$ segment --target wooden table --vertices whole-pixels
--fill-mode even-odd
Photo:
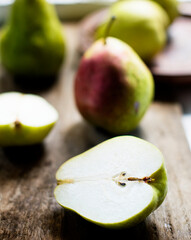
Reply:
[[[165,156],[169,182],[169,189],[167,197],[162,205],[143,222],[137,226],[133,228],[125,230],[110,230],[102,228],[90,223],[73,213],[66,211],[57,204],[53,195],[53,191],[56,185],[55,176],[55,172],[62,163],[68,159],[86,150],[100,142],[111,137],[87,124],[81,117],[76,108],[73,95],[73,82],[79,58],[76,50],[78,39],[78,31],[77,26],[70,24],[65,25],[68,42],[68,56],[57,82],[47,90],[38,93],[49,101],[59,111],[60,117],[58,122],[53,130],[43,143],[44,144],[28,147],[6,148],[0,148],[0,240],[36,240],[40,239],[47,240],[55,240],[59,239],[70,240],[76,240],[97,239],[104,238],[112,240],[121,239],[152,239],[169,240],[173,239],[182,240],[186,240],[191,239],[191,154],[183,130],[181,122],[181,117],[182,113],[179,105],[174,103],[160,102],[154,102],[149,109],[138,128],[132,134],[147,140],[156,145],[162,151]],[[22,90],[9,78],[1,72],[0,85],[0,91]]]

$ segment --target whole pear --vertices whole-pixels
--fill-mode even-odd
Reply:
[[[148,1],[121,1],[112,5],[105,19],[98,27],[95,32],[95,39],[98,39],[102,37],[106,25],[111,16],[116,16],[117,19],[113,25],[110,31],[109,35],[117,38],[125,42],[131,46],[138,54],[143,60],[148,62],[165,46],[166,40],[166,29],[169,23],[169,19],[167,14],[160,5],[154,2]]]
[[[11,10],[10,17],[7,24],[2,31],[0,44],[1,60],[3,66],[14,75],[47,76],[57,74],[64,58],[65,48],[65,42],[61,26],[54,9],[46,0],[15,0]]]
[[[77,107],[84,118],[93,124],[102,128],[111,133],[118,134],[123,134],[132,130],[136,127],[146,111],[153,97],[154,87],[153,78],[149,70],[134,50],[125,43],[117,39],[108,36],[107,40],[101,39],[95,42],[85,53],[81,60],[75,81],[75,96]]]

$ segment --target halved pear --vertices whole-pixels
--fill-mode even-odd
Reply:
[[[153,145],[144,140],[130,136],[121,136],[110,139],[83,153],[71,159],[63,164],[56,173],[56,177],[58,185],[55,189],[55,197],[59,204],[66,208],[74,211],[86,219],[97,224],[105,227],[114,228],[130,227],[142,221],[163,202],[167,192],[167,178],[163,156],[159,150]]]
[[[52,128],[56,122],[58,118],[58,114],[54,107],[49,104],[46,100],[39,96],[31,94],[24,94],[17,92],[9,92],[0,94],[0,146],[9,146],[24,145],[35,144],[41,142],[45,138]]]

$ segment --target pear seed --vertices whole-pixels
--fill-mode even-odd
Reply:
[[[119,182],[120,185],[122,186],[126,186],[126,183]]]

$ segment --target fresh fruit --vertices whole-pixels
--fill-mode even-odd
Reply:
[[[115,15],[117,19],[113,25],[110,31],[109,35],[117,38],[125,42],[131,46],[138,54],[143,60],[148,62],[165,46],[166,40],[166,29],[169,23],[169,19],[167,13],[157,3],[149,1],[124,1],[113,4],[108,13],[108,15],[103,22],[100,23],[95,32],[95,38],[98,39],[102,37],[105,30],[105,26],[110,18]]]
[[[9,146],[24,145],[35,144],[41,142],[45,138],[52,128],[56,122],[58,118],[58,114],[56,110],[47,102],[43,98],[36,95],[28,94],[24,94],[16,92],[9,92],[0,94],[0,146]]]
[[[178,1],[176,0],[151,0],[152,1],[157,3],[165,10],[169,17],[171,23],[172,23],[174,19],[178,16]],[[126,1],[134,1],[132,0],[125,0]],[[119,1],[123,1],[123,0],[119,0]],[[150,0],[146,0],[146,1],[150,1]],[[133,0],[136,1],[137,1],[137,0]],[[138,0],[139,1],[141,0]]]
[[[176,0],[152,0],[154,1],[158,3],[158,4],[162,6],[167,13],[169,17],[171,22],[173,22],[173,21],[178,15],[178,1]]]
[[[155,146],[141,139],[130,136],[121,136],[108,140],[85,152],[69,160],[62,165],[56,173],[56,177],[58,185],[55,190],[54,194],[56,199],[60,205],[77,213],[86,219],[97,224],[105,227],[114,228],[130,227],[142,221],[163,202],[167,192],[167,177],[162,154]]]
[[[29,76],[43,76],[56,75],[63,61],[65,49],[65,43],[61,25],[58,20],[55,12],[53,6],[49,5],[46,0],[16,0],[13,5],[8,23],[5,27],[1,35],[0,49],[1,55],[1,60],[4,67],[14,75]]]
[[[117,39],[108,37],[105,44],[105,39],[101,39],[95,42],[85,53],[80,63],[75,82],[75,98],[78,109],[84,118],[96,126],[100,127],[111,133],[118,134],[123,134],[135,129],[146,111],[153,97],[154,89],[153,77],[147,67],[135,52],[125,43]]]

